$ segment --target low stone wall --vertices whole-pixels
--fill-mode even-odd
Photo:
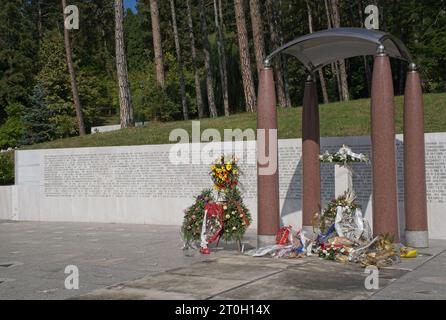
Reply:
[[[121,129],[121,125],[119,124],[115,124],[117,125],[109,125],[92,127],[91,130],[91,134],[107,132],[116,131]],[[145,126],[147,125],[147,122],[136,122],[135,125],[136,127]]]
[[[147,145],[137,146],[16,151],[16,184],[17,207],[12,215],[15,220],[101,222],[180,225],[182,221],[183,210],[194,202],[193,197],[203,189],[211,187],[208,164],[186,164],[174,165],[169,160],[169,152],[174,145]],[[425,135],[427,190],[430,238],[446,239],[446,133],[430,133]],[[279,140],[279,167],[281,214],[282,223],[301,227],[301,169],[301,139],[296,139]],[[245,202],[253,215],[255,229],[257,210],[257,186],[254,141],[247,141],[243,147],[244,160],[241,165],[244,174],[241,179]],[[353,168],[353,185],[366,217],[372,222],[371,196],[372,192],[371,165],[355,164]],[[351,145],[354,152],[371,153],[370,137],[357,137],[321,138],[321,152],[328,150],[333,153],[343,144]],[[400,230],[404,230],[404,209],[403,146],[402,135],[396,135],[398,170],[398,187]],[[322,205],[326,204],[335,194],[334,164],[321,164]],[[192,154],[204,148],[206,144],[189,144]],[[231,153],[233,145],[224,143],[225,153]],[[12,210],[2,204],[2,211]]]
[[[16,186],[0,186],[0,220],[12,220],[13,218],[13,195],[15,187]]]

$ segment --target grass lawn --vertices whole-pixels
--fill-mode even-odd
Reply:
[[[131,128],[113,132],[99,133],[82,137],[73,137],[24,147],[28,149],[61,148],[90,147],[130,145],[159,144],[169,143],[169,133],[175,128],[184,128],[191,134],[191,121],[178,121],[169,123],[149,122],[148,127]],[[346,102],[342,102],[320,105],[320,124],[321,136],[353,136],[370,134],[370,99],[362,99]],[[425,115],[425,132],[439,132],[446,131],[446,93],[424,95]],[[200,125],[202,130],[209,128],[219,129],[222,135],[224,129],[238,129],[256,128],[256,114],[243,113],[214,119],[202,119]],[[301,137],[301,114],[302,108],[278,109],[279,128],[278,133],[279,138],[296,138]],[[399,96],[395,98],[396,106],[396,133],[402,133],[403,125],[403,97]]]

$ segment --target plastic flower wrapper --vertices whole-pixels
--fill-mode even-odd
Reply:
[[[306,247],[309,243],[307,238],[300,229],[296,234],[293,235],[293,231],[291,226],[288,226],[280,229],[275,239],[282,239],[285,233],[287,241],[277,241],[283,244],[276,244],[255,249],[246,252],[246,254],[255,257],[260,257],[264,256],[269,255],[276,258],[300,258],[306,255],[307,252]],[[290,232],[283,232],[287,230]]]

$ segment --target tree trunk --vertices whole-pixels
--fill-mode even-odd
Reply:
[[[287,102],[283,74],[282,63],[282,59],[281,55],[274,57],[274,71],[277,95],[278,104],[283,107],[287,107]],[[267,0],[266,4],[267,8],[267,13],[268,25],[269,25],[272,50],[278,48],[280,44],[279,36],[275,27],[274,4],[273,0]]]
[[[39,1],[37,2],[38,12],[38,16],[37,27],[38,31],[39,39],[42,39],[43,35],[42,17],[42,15],[41,2]]]
[[[121,127],[124,128],[134,126],[133,109],[131,101],[131,97],[128,78],[127,62],[126,60],[124,40],[123,27],[123,0],[115,0],[115,34],[116,56],[117,75],[118,79],[119,91],[120,113],[120,119]]]
[[[330,29],[332,28],[331,17],[330,11],[327,0],[324,0],[325,9],[327,18],[327,28]]]
[[[191,46],[191,51],[192,63],[194,74],[195,89],[196,95],[196,99],[199,119],[204,117],[204,107],[201,93],[201,89],[199,73],[197,67],[197,57],[193,27],[192,15],[191,14],[190,0],[186,0],[189,35]]]
[[[71,87],[72,91],[74,105],[76,113],[79,130],[79,135],[83,136],[86,134],[84,122],[80,100],[78,90],[75,71],[73,66],[72,53],[70,41],[69,32],[64,25],[64,39],[66,54],[67,64],[70,76]],[[62,5],[64,21],[66,18],[65,10],[66,4],[66,0],[62,0]]]
[[[239,47],[241,69],[243,86],[244,90],[245,103],[245,107],[246,111],[250,112],[254,112],[256,109],[256,98],[253,80],[252,77],[250,57],[249,51],[248,38],[246,27],[245,16],[242,0],[234,0],[234,6],[235,10],[237,31]]]
[[[349,93],[345,63],[344,59],[338,61],[339,63],[339,71],[340,79],[341,83],[342,97],[344,101],[348,101],[349,99]],[[330,0],[331,4],[332,13],[333,19],[333,25],[335,28],[339,28],[340,26],[339,1],[340,0]]]
[[[257,0],[250,0],[250,14],[252,26],[254,47],[256,60],[257,70],[259,76],[260,71],[263,67],[263,60],[265,57],[264,39],[263,32],[263,24],[260,10],[259,1]]]
[[[365,78],[367,85],[367,89],[368,95],[370,98],[371,94],[371,77],[372,79],[370,67],[367,58],[367,56],[363,56],[363,60],[365,72]],[[364,7],[362,1],[358,1],[359,16],[360,22],[359,24],[362,29],[364,26],[364,12],[363,14]]]
[[[200,22],[202,35],[203,45],[204,60],[205,64],[206,78],[207,93],[210,116],[214,118],[218,116],[216,107],[215,102],[215,98],[213,85],[214,81],[213,79],[211,61],[210,48],[207,30],[207,26],[205,12],[204,0],[200,0]]]
[[[319,78],[320,80],[323,97],[324,104],[325,104],[329,103],[327,90],[325,80],[323,73],[323,68],[322,68],[318,70]],[[306,3],[308,15],[309,33],[313,33],[313,21],[311,7],[309,1],[310,0],[306,0]]]
[[[338,66],[338,62],[333,62],[332,64],[331,62],[332,73],[335,75],[336,79],[337,89],[339,100],[340,101],[342,101],[342,91],[340,81]],[[331,15],[329,6],[327,0],[324,0],[325,9],[326,13],[327,21],[327,28],[330,29],[332,28],[332,15]]]
[[[225,50],[225,46],[222,31],[219,20],[219,15],[217,3],[217,0],[213,0],[214,8],[215,24],[217,31],[217,42],[219,67],[221,83],[222,93],[223,94],[224,110],[225,116],[229,116],[230,112],[229,111],[228,83],[227,76],[227,72]]]
[[[280,59],[281,61],[282,69],[284,84],[284,88],[286,103],[286,107],[291,107],[291,101],[289,91],[288,72],[287,58],[285,55],[281,55]],[[275,29],[276,29],[279,36],[279,45],[282,46],[283,44],[283,35],[281,25],[278,21],[282,21],[282,0],[278,0],[278,5],[279,9],[275,15],[274,16],[274,23]],[[293,5],[290,2],[289,6]]]
[[[175,45],[176,49],[177,60],[179,68],[181,101],[184,120],[188,120],[188,111],[186,95],[185,88],[185,84],[183,68],[183,64],[180,44],[176,17],[175,2],[174,0],[170,0],[171,11],[172,17],[172,24],[173,28]]]
[[[223,34],[226,34],[227,30],[226,29],[225,23],[224,25],[223,12],[222,1],[220,0],[218,0],[219,12],[219,18],[220,24],[222,28]]]
[[[157,0],[150,0],[150,7],[152,28],[153,46],[154,46],[155,60],[156,75],[157,81],[161,88],[165,89],[165,80],[164,67],[162,47],[161,42],[161,38],[159,16],[159,12],[158,7]]]

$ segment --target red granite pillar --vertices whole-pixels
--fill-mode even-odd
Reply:
[[[275,236],[280,227],[279,185],[278,167],[277,128],[277,116],[275,88],[273,71],[270,67],[266,67],[260,71],[259,81],[257,115],[257,184],[258,189],[257,194],[258,199],[257,234],[258,232],[257,243],[258,247],[275,244]]]
[[[374,60],[372,83],[371,102],[371,123],[372,157],[373,195],[373,232],[375,235],[386,234],[390,234],[394,236],[394,241],[399,242],[397,195],[396,163],[395,148],[395,118],[394,93],[391,69],[389,57],[384,51],[384,47],[381,45]]]
[[[320,211],[321,184],[320,179],[320,162],[319,158],[320,150],[320,141],[319,118],[318,101],[316,83],[310,74],[305,84],[304,97],[302,113],[302,173],[303,177],[302,190],[302,225],[304,230],[313,231],[312,222],[314,215]]]
[[[404,103],[404,176],[405,188],[404,193],[405,220],[406,227],[405,236],[407,245],[415,247],[428,247],[428,231],[427,214],[426,193],[425,170],[424,129],[423,101],[421,83],[419,73],[417,72],[415,64],[410,64],[406,80]]]

